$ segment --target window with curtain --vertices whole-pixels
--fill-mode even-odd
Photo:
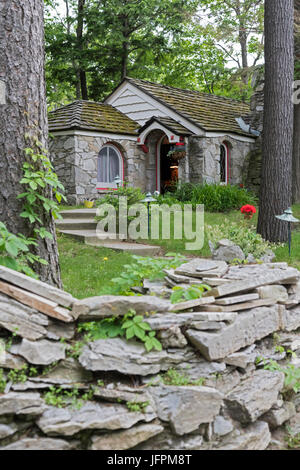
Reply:
[[[99,153],[98,158],[98,178],[97,176],[98,186],[102,185],[103,188],[110,187],[115,187],[115,183],[114,180],[116,176],[119,176],[122,181],[123,179],[123,175],[122,158],[121,154],[115,146],[109,145],[105,145]]]

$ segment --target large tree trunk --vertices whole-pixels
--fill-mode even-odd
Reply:
[[[292,187],[292,160],[293,138],[293,105],[292,101],[294,68],[293,27],[293,0],[265,0],[265,92],[263,146],[262,175],[260,193],[260,208],[258,224],[258,231],[264,239],[275,242],[287,242],[287,224],[275,218],[291,205]]]
[[[10,231],[14,233],[21,233],[27,236],[32,235],[32,226],[23,218],[19,215],[22,209],[22,200],[18,200],[16,196],[24,191],[24,187],[19,182],[23,175],[22,166],[25,160],[24,149],[29,146],[25,134],[38,137],[46,149],[47,147],[48,129],[45,92],[44,69],[44,39],[43,16],[43,0],[0,0],[0,87],[3,91],[0,95],[0,217]],[[40,256],[48,261],[48,265],[38,265],[38,273],[41,279],[59,286],[61,284],[54,223],[52,216],[42,212],[43,224],[53,236],[53,240],[48,239],[40,240],[35,252]]]
[[[300,104],[294,106],[294,136],[293,157],[293,203],[300,203]]]
[[[84,14],[85,0],[78,0],[78,9],[77,28],[76,32],[77,40],[77,45],[78,51],[80,55],[79,60],[79,80],[82,100],[88,100],[88,91],[87,86],[86,73],[82,66],[82,55],[84,47],[83,44],[83,34],[84,18]]]
[[[294,136],[293,159],[293,203],[300,203],[300,103],[294,105]],[[295,0],[294,5],[295,9],[294,22],[295,31],[294,35],[295,39],[295,61],[299,64],[300,56],[300,0]],[[300,77],[299,66],[296,69],[295,79],[299,81]]]

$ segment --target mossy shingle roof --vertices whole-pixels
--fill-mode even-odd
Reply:
[[[155,121],[159,123],[167,129],[174,133],[174,134],[181,135],[190,135],[193,133],[190,131],[182,125],[173,119],[168,117],[153,117],[145,123],[144,126],[139,129],[139,133],[141,133],[150,125]]]
[[[88,101],[78,100],[49,113],[49,132],[71,129],[77,129],[129,135],[136,135],[140,125],[119,111],[111,105]]]
[[[125,80],[132,84],[155,99],[206,131],[222,131],[250,136],[251,135],[242,130],[234,118],[245,116],[250,113],[250,108],[249,104],[239,101],[201,92],[176,88],[138,79],[133,79],[128,76]]]

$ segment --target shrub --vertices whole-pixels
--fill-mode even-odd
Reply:
[[[135,188],[131,187],[125,185],[125,186],[115,190],[112,194],[108,194],[101,198],[96,201],[95,205],[98,207],[103,204],[110,204],[114,206],[116,210],[118,210],[119,204],[119,197],[123,196],[127,197],[128,206],[132,205],[139,202],[145,198],[145,194],[139,188]]]
[[[265,241],[260,235],[256,233],[254,225],[249,227],[238,223],[230,223],[226,218],[223,225],[211,226],[207,225],[205,226],[207,237],[215,246],[218,241],[222,239],[228,239],[240,246],[246,257],[251,253],[257,260],[269,251],[278,247],[278,245]]]
[[[206,184],[178,183],[173,189],[171,193],[167,193],[165,196],[160,198],[160,202],[173,203],[177,201],[184,203],[190,203],[194,205],[199,204],[204,204],[205,210],[211,212],[224,212],[236,209],[240,209],[244,204],[256,204],[256,197],[250,192],[247,189],[232,185]]]
[[[127,206],[128,210],[130,206],[134,204],[139,203],[146,197],[144,193],[139,188],[135,188],[127,186],[124,186],[114,191],[113,194],[108,194],[101,198],[96,201],[96,206],[99,207],[104,204],[112,205],[115,209],[116,213],[116,228],[117,234],[119,231],[119,208],[122,203],[122,198],[120,201],[120,197],[126,197]],[[96,216],[95,219],[97,221],[101,221],[105,216]],[[136,218],[134,216],[130,216],[127,218],[128,222]]]

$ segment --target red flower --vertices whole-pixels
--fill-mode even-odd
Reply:
[[[246,214],[255,214],[256,212],[256,208],[254,206],[250,205],[246,205],[244,206],[240,209],[241,211],[241,213]]]

